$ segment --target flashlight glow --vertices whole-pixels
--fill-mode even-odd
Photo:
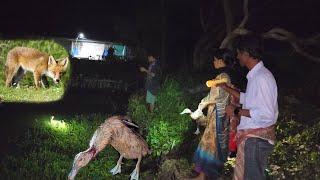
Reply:
[[[50,122],[50,126],[54,128],[55,129],[62,130],[66,130],[68,128],[66,123],[64,121],[54,120],[54,116],[52,116]]]

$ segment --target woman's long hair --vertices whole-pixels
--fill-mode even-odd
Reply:
[[[223,48],[224,49],[219,49],[213,52],[212,56],[212,60],[215,56],[217,59],[221,59],[226,65],[226,68],[224,68],[219,71],[218,69],[217,72],[217,73],[221,73],[220,71],[224,71],[230,76],[232,84],[236,86],[238,88],[242,90],[244,90],[246,85],[246,81],[245,77],[243,73],[241,73],[241,67],[240,67],[236,57],[236,53],[233,51],[229,49]]]
[[[226,48],[222,48],[224,49],[219,49],[215,51],[214,52],[212,56],[213,56],[212,59],[215,57],[218,59],[224,60],[223,61],[226,65],[228,67],[234,69],[234,67],[236,64],[236,59],[234,51],[231,50]]]

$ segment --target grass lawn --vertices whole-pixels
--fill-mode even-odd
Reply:
[[[35,89],[35,87],[28,87],[12,88],[8,88],[4,86],[0,86],[0,98],[5,102],[47,102],[56,101],[62,98],[64,92],[64,88],[61,86],[50,86],[52,87],[46,89],[44,88]]]

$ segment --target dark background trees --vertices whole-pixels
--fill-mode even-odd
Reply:
[[[224,46],[230,47],[233,41],[223,41],[226,37],[251,32],[259,34],[265,38],[266,62],[284,83],[292,82],[288,76],[296,80],[312,79],[316,76],[320,56],[319,51],[319,4],[317,0],[302,1],[298,0],[279,0],[251,1],[243,0],[239,1],[223,0],[201,0],[197,1],[189,0],[180,0],[172,1],[166,0],[150,1],[146,0],[132,1],[125,0],[111,1],[44,1],[37,0],[33,1],[3,1],[0,16],[1,22],[0,37],[5,38],[33,36],[76,38],[78,32],[84,32],[89,39],[126,42],[147,51],[151,49],[157,51],[161,60],[165,72],[173,72],[184,70],[189,72],[194,71],[212,71],[207,54],[210,50]],[[312,86],[313,91],[320,91],[315,81]],[[310,86],[309,82],[302,87]],[[247,13],[249,18],[244,18]],[[248,7],[244,9],[246,3]],[[318,94],[314,92],[310,94]]]

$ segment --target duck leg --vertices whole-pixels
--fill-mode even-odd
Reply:
[[[200,134],[199,125],[197,125],[197,128],[195,132],[193,133],[196,135]]]
[[[121,167],[123,156],[124,155],[120,155],[120,157],[118,161],[117,160],[117,165],[112,169],[109,171],[113,174],[111,175],[117,175],[115,174],[121,173]]]
[[[131,176],[130,180],[139,180],[139,177],[140,165],[142,158],[142,157],[141,155],[138,159],[138,161],[136,165],[136,167],[132,173],[131,172]]]

